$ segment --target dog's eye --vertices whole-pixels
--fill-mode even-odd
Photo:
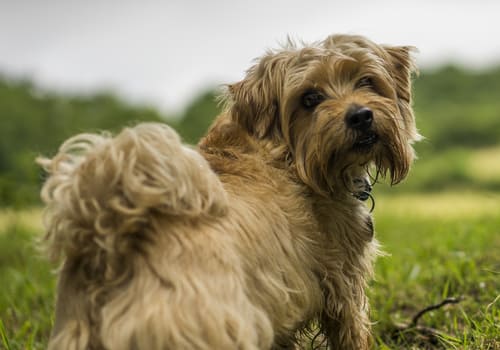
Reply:
[[[314,90],[310,90],[312,91],[307,91],[302,97],[302,104],[305,108],[310,109],[315,107],[325,100],[325,96],[319,92]]]
[[[362,88],[366,88],[375,89],[375,84],[373,78],[369,77],[362,77],[356,84],[356,89]]]

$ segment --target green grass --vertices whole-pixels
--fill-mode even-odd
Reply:
[[[375,195],[378,204],[375,210],[377,236],[388,255],[379,259],[376,266],[376,280],[372,284],[370,292],[376,349],[500,349],[500,193],[445,193],[422,195],[401,194],[397,196]],[[39,226],[33,222],[40,219],[38,212],[21,212],[16,215],[0,213],[0,349],[45,349],[53,320],[54,276],[47,262],[40,258],[33,241],[40,233]],[[425,314],[419,321],[420,326],[430,327],[440,332],[440,337],[429,337],[411,328],[400,334],[394,333],[395,325],[408,322],[419,311],[448,297],[462,298],[460,303],[443,307]]]
[[[429,154],[417,152],[420,157],[415,163],[413,168],[405,182],[404,186],[398,187],[397,191],[409,192],[430,193],[443,190],[452,191],[472,190],[479,191],[500,191],[500,146],[475,149],[456,147]],[[385,187],[387,193],[393,193],[394,189],[387,190]],[[417,146],[430,141],[425,140]]]
[[[0,325],[0,349],[45,349],[52,323],[54,283],[54,277],[48,263],[40,257],[40,253],[36,250],[34,239],[38,233],[32,226],[15,223],[4,226],[0,232]],[[0,221],[6,221],[3,214]]]
[[[378,238],[389,255],[378,260],[376,268],[376,280],[372,284],[371,294],[372,314],[378,347],[382,349],[428,349],[439,348],[462,349],[500,349],[500,255],[500,194],[461,193],[463,194],[419,195],[406,195],[390,198],[377,198],[376,225]],[[413,329],[408,329],[403,336],[397,337],[394,333],[395,324],[408,323],[415,314],[426,307],[440,302],[449,297],[461,298],[460,303],[446,306],[423,315],[418,325],[429,327],[441,332],[443,337],[427,337]]]

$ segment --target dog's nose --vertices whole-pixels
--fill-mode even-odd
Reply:
[[[373,113],[370,108],[364,107],[354,107],[349,110],[346,116],[346,122],[348,127],[362,131],[367,130],[371,126],[373,119]]]

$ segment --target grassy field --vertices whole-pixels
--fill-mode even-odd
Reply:
[[[373,311],[372,319],[375,323],[375,333],[379,349],[431,349],[438,348],[461,349],[500,349],[500,193],[463,193],[420,195],[407,195],[377,199],[376,222],[378,237],[388,255],[377,261],[376,278],[371,290]],[[438,336],[426,334],[425,329],[409,328],[402,332],[394,332],[399,323],[410,323],[412,317],[425,308],[441,302],[447,298],[457,298],[460,303],[446,306],[425,314],[419,321],[418,325],[432,328],[440,332]]]
[[[378,259],[375,280],[370,291],[376,344],[376,349],[500,349],[500,193],[461,192],[423,195],[401,194],[396,196],[376,195],[376,207],[375,211],[377,235],[388,255]],[[33,242],[40,233],[40,211],[1,212],[0,214],[0,349],[45,349],[52,322],[54,284],[54,276],[49,265],[40,257]],[[425,314],[419,319],[417,327],[410,325],[411,319],[420,311],[450,297],[457,298],[458,303],[443,306]]]
[[[36,249],[35,239],[42,233],[41,225],[40,210],[27,210],[18,212],[9,211],[0,213],[0,333],[0,349],[45,349],[52,322],[54,286],[55,286],[54,276],[51,272],[51,268]]]

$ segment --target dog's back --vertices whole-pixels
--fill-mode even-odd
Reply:
[[[201,152],[182,145],[175,131],[161,124],[143,124],[126,129],[116,136],[82,134],[68,140],[53,159],[39,159],[49,175],[42,191],[42,198],[48,204],[46,217],[48,249],[54,260],[64,260],[59,277],[55,324],[49,349],[234,349],[257,350],[288,343],[302,320],[310,318],[322,305],[313,265],[315,248],[303,249],[318,239],[307,210],[297,191],[303,191],[301,186],[292,185],[284,171],[268,166],[250,140],[242,135],[222,122],[201,144]]]
[[[42,190],[42,197],[47,206],[45,216],[47,249],[55,261],[64,260],[60,275],[55,325],[50,345],[50,349],[123,348],[134,348],[134,343],[141,348],[164,348],[168,342],[182,344],[180,340],[165,340],[162,334],[165,323],[184,322],[170,319],[167,311],[162,322],[155,322],[149,313],[151,308],[161,309],[162,300],[153,300],[166,296],[154,293],[158,289],[169,290],[158,285],[163,280],[153,266],[142,266],[150,262],[142,257],[146,254],[143,242],[154,243],[154,235],[160,234],[153,226],[152,216],[161,217],[166,226],[159,231],[173,231],[193,218],[222,216],[227,210],[226,193],[220,181],[200,154],[182,144],[177,134],[165,124],[141,124],[133,128],[126,128],[118,136],[84,134],[73,137],[62,145],[58,154],[52,159],[41,158],[37,161],[45,168],[49,176]],[[145,318],[142,327],[151,327],[147,330],[129,329],[139,325],[137,318]],[[106,323],[119,323],[119,327],[106,327]],[[115,293],[121,293],[121,298],[115,298]],[[102,309],[107,303],[105,317]],[[116,299],[116,303],[108,303],[110,299]],[[113,343],[103,344],[107,339]],[[118,334],[109,334],[118,329]],[[178,307],[186,306],[179,302]]]

